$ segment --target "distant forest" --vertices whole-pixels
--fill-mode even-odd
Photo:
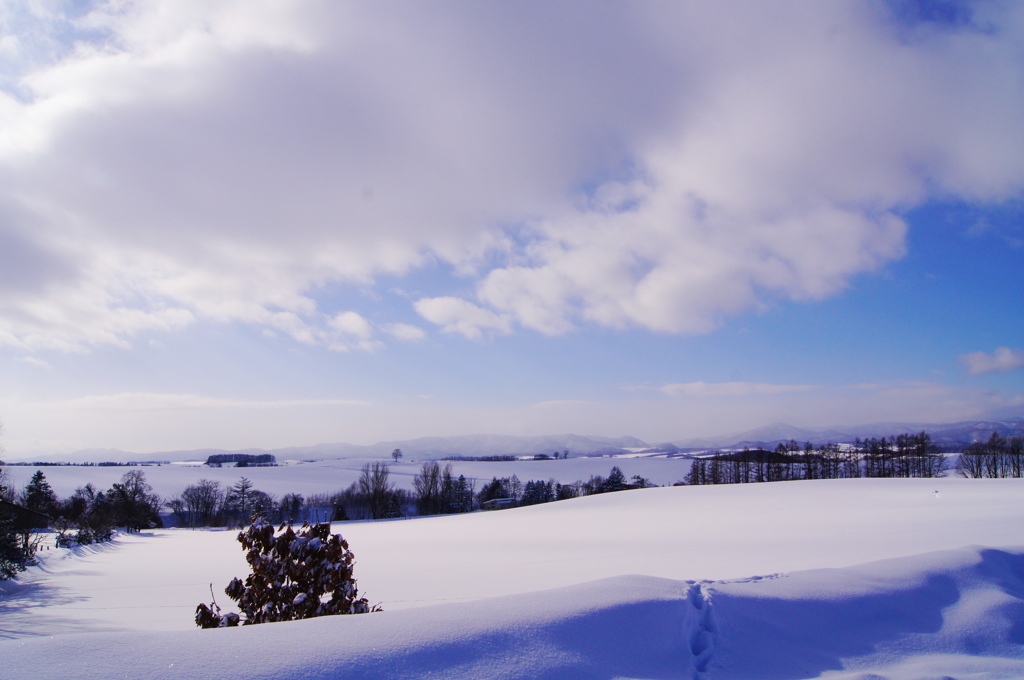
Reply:
[[[817,447],[807,443],[802,446],[795,441],[779,445],[773,450],[756,449],[737,452],[720,452],[694,459],[690,472],[680,484],[694,485],[747,483],[819,479],[868,478],[930,478],[943,476],[947,471],[948,456],[933,443],[928,432],[907,433],[891,437],[859,439],[852,445],[825,444]],[[1024,470],[1024,436],[1005,438],[994,432],[989,440],[968,445],[956,458],[954,469],[958,475],[971,478],[1021,477]]]

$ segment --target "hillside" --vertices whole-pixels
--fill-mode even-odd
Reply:
[[[201,632],[190,623],[194,606],[246,569],[233,532],[165,530],[119,538],[114,545],[45,554],[43,566],[0,588],[1,652],[12,678],[114,677],[115,670],[131,669],[130,677],[368,678],[372,677],[521,678],[726,678],[867,677],[868,671],[897,679],[980,673],[987,677],[1017,677],[1024,672],[1024,642],[1017,633],[1024,608],[1024,480],[866,480],[862,479],[630,491],[494,513],[335,525],[352,544],[361,593],[384,606],[386,613]]]

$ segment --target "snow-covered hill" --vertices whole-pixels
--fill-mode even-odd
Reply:
[[[109,546],[43,553],[43,565],[0,589],[0,677],[23,678],[442,678],[826,678],[1022,677],[1024,668],[1024,480],[948,480],[864,479],[638,490],[500,512],[408,520],[338,524],[356,555],[360,590],[385,613],[211,631],[196,630],[190,620],[196,603],[209,600],[211,582],[223,606],[222,589],[231,577],[246,573],[243,555],[231,532],[168,530],[122,537]]]

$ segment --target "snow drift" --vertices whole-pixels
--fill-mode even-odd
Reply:
[[[916,678],[978,673],[990,678],[1022,676],[1024,665],[1024,549],[1015,552],[978,548],[936,553],[842,569],[817,570],[734,582],[693,583],[648,577],[623,576],[557,590],[369,615],[325,618],[222,630],[157,633],[95,633],[3,643],[4,678],[302,678],[307,680],[393,678],[540,679],[571,678],[703,678],[781,680],[791,678]]]
[[[198,601],[208,601],[210,581],[219,592],[231,576],[244,575],[244,560],[231,532],[166,531],[120,538],[114,545],[75,552],[53,551],[23,579],[0,588],[0,678],[556,678],[835,679],[1024,677],[1024,480],[859,480],[643,490],[501,512],[405,521],[336,525],[355,551],[360,590],[387,609],[382,613],[205,631],[192,628],[191,614]]]

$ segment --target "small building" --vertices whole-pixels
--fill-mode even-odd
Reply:
[[[27,529],[47,529],[51,520],[49,516],[30,509],[23,506],[0,499],[0,514],[13,515],[15,529],[20,531]]]
[[[516,503],[515,498],[495,498],[485,501],[482,505],[482,510],[497,510],[515,507]]]

